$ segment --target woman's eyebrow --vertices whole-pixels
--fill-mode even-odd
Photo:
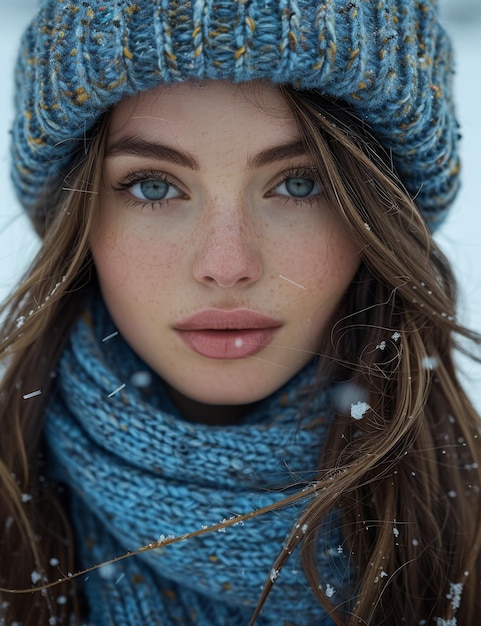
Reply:
[[[296,139],[296,141],[272,147],[261,151],[248,159],[248,164],[249,168],[254,169],[279,161],[286,160],[293,157],[304,156],[306,155],[306,149],[302,141]]]
[[[141,138],[125,136],[109,146],[105,157],[117,155],[125,154],[167,161],[194,170],[199,170],[200,168],[196,158],[188,152],[182,152],[170,146],[163,144],[150,142]],[[286,160],[293,157],[302,156],[306,155],[306,150],[302,141],[297,140],[289,143],[267,148],[248,158],[247,164],[250,169],[256,169],[275,162]]]
[[[172,147],[163,144],[155,143],[139,138],[126,136],[121,138],[110,146],[107,151],[106,157],[117,155],[126,154],[142,157],[152,158],[158,160],[162,160],[194,170],[198,170],[199,166],[195,158],[189,153],[179,151]]]

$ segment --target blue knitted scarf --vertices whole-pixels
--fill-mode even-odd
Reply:
[[[47,410],[46,435],[54,477],[68,485],[80,568],[91,566],[158,540],[160,536],[180,535],[278,501],[286,496],[285,486],[307,482],[313,477],[329,423],[327,388],[298,419],[306,403],[315,374],[315,363],[309,365],[283,388],[260,403],[240,424],[223,426],[192,424],[181,417],[162,383],[117,334],[101,302],[94,302],[77,324],[59,365],[58,391]],[[296,522],[303,503],[250,519],[245,523],[157,549],[105,566],[85,577],[82,582],[89,609],[88,621],[94,625],[148,625],[247,626],[264,582],[288,534]],[[257,624],[263,626],[334,624],[311,593],[296,550],[277,577]],[[334,601],[343,602],[348,567],[338,520],[334,514],[320,533],[318,552],[322,585]]]

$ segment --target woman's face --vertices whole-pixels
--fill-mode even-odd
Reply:
[[[187,418],[208,421],[216,405],[236,405],[229,415],[277,390],[311,359],[323,334],[330,331],[332,316],[359,265],[359,255],[314,179],[314,163],[304,150],[290,109],[276,88],[263,83],[241,86],[219,81],[162,87],[125,100],[112,112],[100,197],[100,217],[90,242],[103,296],[118,330],[142,359],[165,380]]]

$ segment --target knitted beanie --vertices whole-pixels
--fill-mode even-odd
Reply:
[[[196,79],[226,79],[236,82],[263,79],[301,89],[316,89],[324,94],[347,102],[390,152],[396,169],[432,229],[441,222],[458,189],[459,161],[457,151],[458,132],[452,104],[452,55],[450,43],[439,22],[435,0],[41,0],[37,15],[23,36],[16,74],[16,116],[13,129],[13,180],[20,200],[30,216],[46,182],[57,179],[99,116],[126,96],[163,84]]]

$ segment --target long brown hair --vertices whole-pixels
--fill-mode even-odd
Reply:
[[[457,335],[479,342],[478,337],[458,325],[455,318],[455,283],[448,264],[433,240],[411,197],[401,186],[387,155],[365,126],[341,103],[329,101],[315,93],[282,88],[330,201],[362,255],[362,264],[342,304],[342,311],[322,349],[321,368],[329,371],[339,390],[336,417],[320,459],[318,477],[300,522],[306,533],[294,531],[273,566],[279,570],[296,544],[303,542],[303,565],[314,593],[340,626],[416,624],[436,618],[450,620],[456,612],[458,624],[470,624],[479,610],[481,520],[479,498],[481,455],[479,419],[457,380],[452,353]],[[56,364],[85,298],[96,288],[95,273],[89,253],[89,236],[94,228],[107,124],[107,118],[92,132],[89,149],[74,159],[67,184],[53,185],[39,202],[37,227],[44,245],[21,284],[5,306],[1,349],[6,363],[0,398],[0,523],[5,529],[0,540],[0,587],[18,590],[75,570],[75,558],[64,497],[43,475],[42,414],[45,401],[54,389]],[[352,565],[351,602],[337,609],[326,593],[315,560],[316,535],[323,519],[334,506],[341,511],[345,543]],[[80,611],[74,585],[67,582],[28,597],[1,593],[7,621],[20,620],[24,626],[47,624],[50,616]],[[346,399],[353,388],[362,390],[367,409],[362,420],[353,420]],[[272,585],[268,573],[256,615]],[[460,583],[464,585],[460,609],[458,593]]]

